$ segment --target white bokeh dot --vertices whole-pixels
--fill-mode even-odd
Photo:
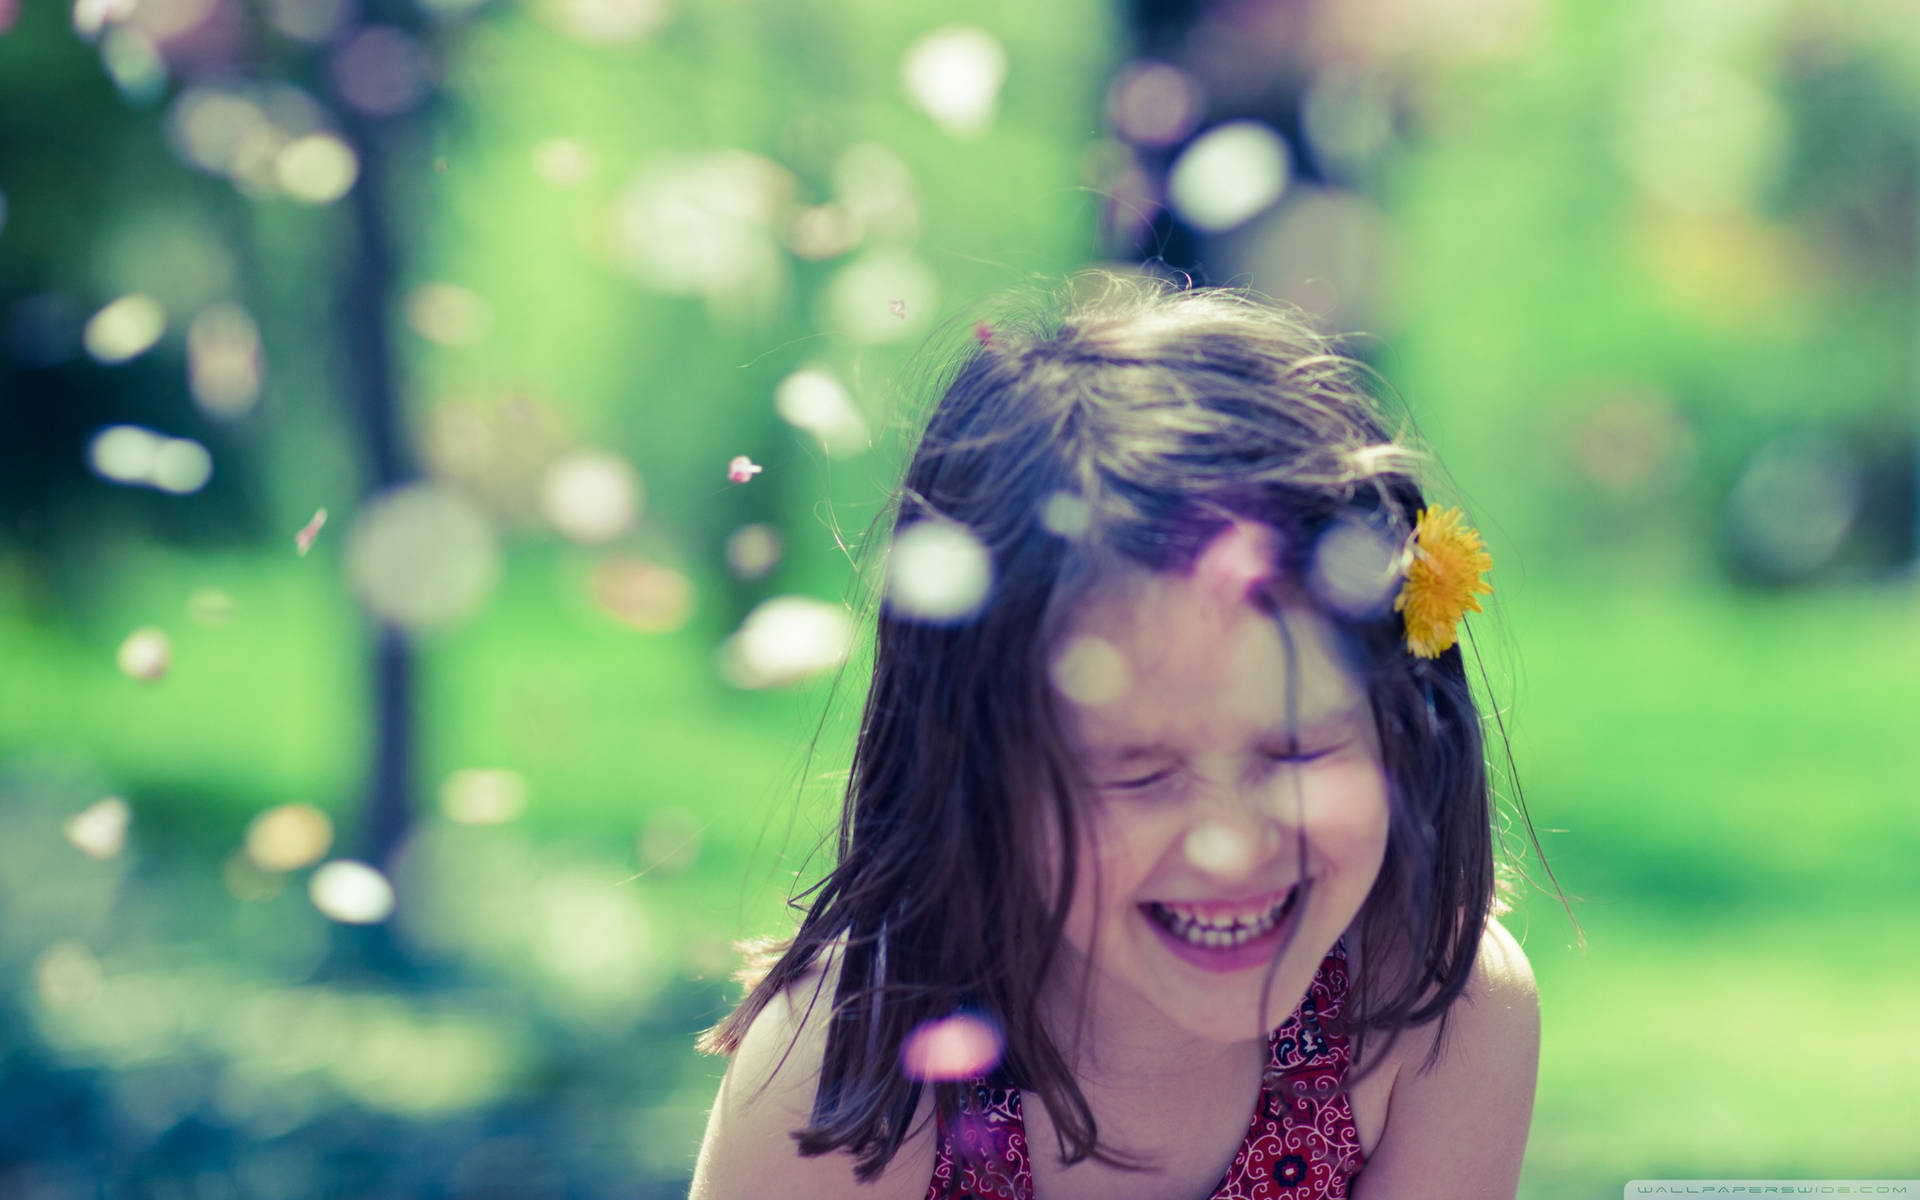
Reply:
[[[896,536],[888,562],[886,592],[888,606],[899,617],[935,623],[959,621],[973,614],[986,599],[991,583],[991,559],[985,546],[967,529],[953,521],[930,519],[914,522]]]
[[[395,896],[392,886],[384,874],[367,864],[352,860],[341,859],[328,862],[317,869],[309,881],[309,897],[322,914],[335,921],[348,924],[374,924],[385,920],[394,910]]]

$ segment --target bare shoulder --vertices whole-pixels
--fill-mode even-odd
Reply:
[[[701,1145],[690,1200],[743,1200],[775,1194],[800,1200],[859,1197],[869,1200],[920,1200],[932,1175],[934,1151],[930,1100],[924,1097],[906,1142],[878,1180],[862,1185],[853,1176],[853,1157],[845,1152],[802,1158],[791,1135],[809,1122],[824,1052],[836,973],[831,963],[804,976],[757,1014],[725,1074]]]
[[[1415,1030],[1392,1087],[1384,1130],[1352,1193],[1357,1200],[1417,1194],[1427,1197],[1513,1197],[1516,1192],[1535,1096],[1540,1040],[1540,1008],[1532,968],[1518,942],[1497,919],[1489,917],[1466,989],[1448,1010],[1445,1035],[1433,1065],[1424,1066],[1439,1023]]]

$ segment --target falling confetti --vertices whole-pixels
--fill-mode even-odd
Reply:
[[[135,6],[134,0],[77,0],[73,7],[72,20],[75,32],[83,37],[92,38],[97,37],[107,25],[125,21],[132,17]]]
[[[1246,834],[1213,821],[1206,821],[1190,830],[1183,841],[1183,852],[1190,863],[1202,871],[1217,877],[1237,878],[1246,876],[1254,864],[1258,849]]]
[[[1089,635],[1071,637],[1052,663],[1050,677],[1058,690],[1080,704],[1097,707],[1110,704],[1124,696],[1129,689],[1131,673],[1125,658],[1110,642]]]
[[[651,157],[618,189],[613,198],[609,248],[615,265],[652,290],[675,295],[699,295],[730,308],[759,311],[790,289],[788,268],[777,232],[800,185],[789,169],[769,159],[738,150],[711,150],[694,153],[667,153]]]
[[[281,149],[274,160],[275,178],[282,190],[295,200],[312,205],[330,204],[346,194],[357,180],[359,173],[359,157],[346,141],[333,133],[314,133],[297,138]]]
[[[132,812],[126,800],[117,796],[110,796],[99,801],[69,819],[64,826],[64,833],[70,843],[92,858],[106,860],[118,855],[123,848]]]
[[[83,343],[88,353],[99,362],[110,365],[126,362],[142,354],[159,341],[166,328],[166,312],[157,299],[148,295],[135,293],[121,297],[99,310],[86,324],[83,334]]]
[[[595,163],[591,150],[581,142],[566,138],[554,138],[542,142],[534,149],[534,170],[543,180],[556,186],[568,187],[584,182],[592,175]]]
[[[450,820],[460,824],[481,825],[503,824],[516,818],[525,808],[528,796],[527,782],[518,772],[503,768],[465,768],[452,772],[442,784],[439,797],[442,811]]]
[[[929,519],[914,523],[898,534],[891,551],[887,579],[887,603],[897,616],[938,623],[964,619],[975,612],[986,598],[991,580],[991,560],[988,551],[970,531],[954,522]]]
[[[1831,436],[1786,435],[1762,446],[1743,468],[1728,499],[1731,541],[1742,565],[1766,579],[1791,579],[1815,572],[1839,553],[1861,513],[1866,473],[1857,452]]]
[[[668,7],[665,0],[550,0],[539,7],[542,15],[565,33],[583,42],[608,44],[631,43],[647,36],[668,18]]]
[[[768,524],[751,524],[735,530],[727,539],[724,552],[729,569],[738,578],[749,581],[760,579],[770,573],[779,562],[783,552],[783,546],[777,531]]]
[[[214,419],[229,420],[243,416],[254,408],[260,392],[263,374],[261,341],[257,325],[244,307],[222,301],[203,310],[188,324],[187,341],[190,390],[199,409]]]
[[[245,834],[245,851],[252,863],[264,871],[273,872],[291,871],[312,864],[324,856],[333,842],[333,824],[325,812],[310,804],[292,802],[262,811],[250,821]]]
[[[236,602],[230,594],[219,588],[205,587],[197,590],[189,597],[186,607],[189,617],[201,626],[214,627],[226,624],[232,617],[236,608]]]
[[[1194,569],[1195,577],[1218,602],[1236,604],[1248,599],[1255,587],[1273,575],[1274,567],[1273,531],[1246,521],[1236,521],[1213,539],[1199,557]]]
[[[434,483],[417,483],[390,490],[359,508],[347,533],[345,550],[350,580],[363,602],[380,618],[410,630],[447,628],[471,616],[485,601],[500,577],[501,559],[497,536],[486,514],[457,489]]]
[[[1174,146],[1190,133],[1204,112],[1204,97],[1196,80],[1176,66],[1143,60],[1130,63],[1119,72],[1107,96],[1106,109],[1110,122],[1127,139],[1139,145],[1155,148]]]
[[[837,270],[817,293],[816,319],[836,335],[861,344],[882,344],[911,339],[939,304],[939,283],[933,270],[916,256],[900,249],[876,248],[859,255]]]
[[[746,483],[765,468],[755,463],[748,456],[739,455],[730,460],[728,466],[728,478],[732,483]]]
[[[817,438],[830,456],[844,456],[861,452],[870,445],[870,435],[867,423],[846,387],[831,370],[817,366],[803,368],[787,376],[775,388],[775,409],[782,419]]]
[[[79,1007],[92,1003],[100,994],[104,977],[97,959],[81,942],[64,939],[48,947],[32,964],[34,985],[43,1004],[54,1010]]]
[[[1008,69],[1008,55],[998,41],[984,31],[970,26],[956,25],[930,32],[916,41],[905,54],[901,63],[902,81],[910,100],[950,134],[966,138],[980,133],[992,122]]]
[[[963,1013],[922,1024],[910,1033],[903,1046],[901,1056],[903,1069],[910,1077],[927,1081],[969,1080],[983,1076],[999,1062],[1004,1044],[1000,1032],[983,1017]]]
[[[170,437],[133,425],[114,425],[98,431],[88,444],[89,463],[98,475],[120,484],[148,486],[177,495],[191,494],[204,486],[212,475],[213,461],[205,447],[190,439]]]
[[[116,662],[122,672],[132,678],[147,682],[156,681],[166,674],[171,662],[171,646],[167,635],[160,628],[149,626],[136,629],[123,640],[116,653]]]
[[[681,627],[692,613],[694,602],[693,586],[683,573],[636,556],[614,556],[595,564],[590,574],[588,583],[590,594],[602,610],[628,626],[646,633],[668,633]]]
[[[470,346],[483,340],[493,324],[493,310],[485,299],[470,289],[441,280],[421,285],[408,296],[405,308],[408,325],[421,336],[446,347]]]
[[[292,39],[312,44],[324,44],[331,40],[337,29],[347,17],[347,0],[268,0],[266,6],[269,21],[278,32]]]
[[[1401,583],[1401,547],[1382,532],[1358,520],[1342,519],[1330,526],[1317,540],[1309,573],[1309,586],[1315,597],[1331,609],[1357,621],[1383,615]]]
[[[992,326],[983,321],[976,324],[974,334],[977,341],[982,347],[991,346],[993,338]]]
[[[590,544],[611,541],[630,529],[643,507],[644,489],[639,475],[621,456],[605,450],[585,449],[568,453],[550,466],[540,482],[539,503],[542,514],[556,530],[573,541]]]
[[[1232,229],[1271,207],[1288,187],[1290,157],[1286,142],[1269,125],[1253,120],[1239,120],[1216,126],[1189,142],[1169,170],[1166,184],[1169,207],[1188,224],[1204,232],[1217,233]]]
[[[371,866],[352,860],[334,860],[318,868],[309,881],[309,895],[316,908],[333,921],[350,924],[373,924],[385,920],[393,910],[395,898],[391,884],[383,874]]]
[[[721,671],[731,684],[745,688],[768,688],[794,683],[842,663],[851,645],[853,630],[851,619],[843,607],[803,596],[777,596],[759,604],[748,615],[739,629],[722,644],[719,655]]]
[[[1078,539],[1086,534],[1091,524],[1091,510],[1089,505],[1079,497],[1065,492],[1057,492],[1050,495],[1043,503],[1039,513],[1039,518],[1043,527],[1057,536],[1071,540]]]
[[[828,204],[802,209],[787,226],[783,235],[788,248],[800,257],[814,261],[829,259],[847,251],[858,242],[865,230],[853,218],[847,209],[837,204]]]
[[[416,106],[431,88],[431,65],[427,49],[405,32],[392,26],[368,24],[350,32],[331,49],[328,65],[334,92],[346,105],[364,115],[375,118],[396,116]],[[437,156],[432,162],[435,172],[446,171],[446,158]]]
[[[310,520],[296,535],[296,547],[299,555],[305,557],[325,523],[328,511],[321,506]]]

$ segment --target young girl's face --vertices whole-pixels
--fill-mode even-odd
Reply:
[[[1339,655],[1331,623],[1304,606],[1263,613],[1245,598],[1258,573],[1245,567],[1259,557],[1226,541],[1248,536],[1244,527],[1223,537],[1190,573],[1133,573],[1098,591],[1074,614],[1054,652],[1054,681],[1075,751],[1096,788],[1096,799],[1078,823],[1078,878],[1064,930],[1070,948],[1094,959],[1098,1011],[1138,1011],[1142,1003],[1196,1036],[1227,1042],[1265,1036],[1303,995],[1321,960],[1356,917],[1382,864],[1388,831],[1388,788],[1366,690]],[[1261,991],[1270,965],[1290,934],[1292,941],[1274,974],[1268,1012],[1261,1012]]]

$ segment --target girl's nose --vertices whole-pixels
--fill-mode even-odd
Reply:
[[[1204,874],[1229,882],[1236,882],[1250,877],[1279,849],[1280,831],[1271,820],[1244,812],[1211,814],[1192,826],[1184,837],[1182,849],[1189,864]]]

